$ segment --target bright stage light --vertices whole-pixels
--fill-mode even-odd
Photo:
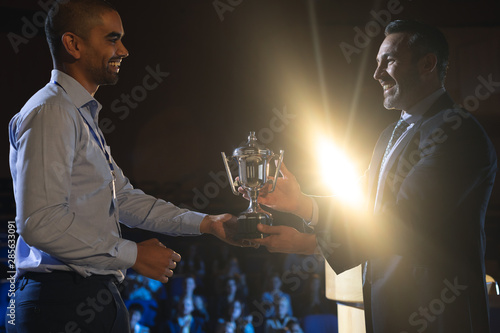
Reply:
[[[363,196],[361,186],[359,183],[360,175],[355,166],[344,152],[337,147],[329,140],[323,138],[319,140],[318,149],[318,153],[322,179],[331,194],[336,196],[343,201],[350,204],[363,204]]]

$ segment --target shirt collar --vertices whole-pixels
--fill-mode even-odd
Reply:
[[[91,117],[96,121],[97,121],[98,114],[102,107],[102,105],[77,81],[72,77],[65,73],[54,68],[51,73],[51,81],[56,82],[63,88],[77,108],[85,110],[86,108],[90,113]]]
[[[445,93],[444,87],[440,88],[423,99],[407,110],[407,111],[403,110],[401,114],[401,118],[410,124],[415,122],[422,117],[423,114],[431,107],[434,102],[436,102],[439,97]]]

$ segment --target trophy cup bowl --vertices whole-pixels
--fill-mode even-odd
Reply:
[[[234,239],[247,239],[262,238],[265,236],[257,230],[257,225],[260,223],[268,225],[272,225],[272,215],[262,209],[258,203],[258,195],[260,190],[268,183],[272,184],[271,188],[268,192],[273,192],[275,188],[280,168],[284,155],[284,151],[280,149],[280,155],[274,154],[271,150],[264,147],[258,143],[254,132],[250,132],[247,143],[243,146],[235,149],[232,156],[228,158],[223,151],[221,152],[232,191],[235,195],[239,195],[238,188],[240,186],[247,192],[250,200],[248,209],[243,212],[238,216],[237,225],[237,233]],[[229,165],[230,161],[236,161],[238,164],[239,181],[233,179]],[[269,175],[269,164],[274,159],[278,160],[273,181],[267,179]]]

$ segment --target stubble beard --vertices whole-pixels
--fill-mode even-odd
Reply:
[[[95,82],[100,86],[103,85],[114,85],[118,82],[119,78],[118,73],[111,72],[108,66],[107,66],[103,68],[93,68],[91,72]]]
[[[412,106],[413,106],[414,93],[415,93],[419,86],[420,81],[419,77],[417,73],[412,73],[412,75],[403,80],[400,80],[392,89],[396,90],[392,95],[388,95],[388,96],[384,98],[384,107],[387,109],[405,110]]]

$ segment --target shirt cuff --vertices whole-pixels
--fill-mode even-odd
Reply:
[[[311,220],[303,220],[306,225],[312,228],[314,228],[317,224],[318,223],[319,209],[318,205],[315,199],[311,196],[309,196],[312,202],[312,215]]]
[[[200,228],[201,223],[204,218],[207,214],[197,212],[193,211],[186,211],[178,216],[172,219],[172,220],[178,224],[180,228],[175,234],[178,235],[190,236],[201,235]],[[168,233],[171,234],[171,232]]]
[[[200,228],[201,223],[204,218],[208,214],[191,211],[189,213],[189,217],[183,225],[183,230],[182,228],[183,235],[187,236],[192,235],[201,235]]]
[[[137,257],[137,245],[135,242],[124,239],[120,239],[120,240],[116,248],[117,249],[116,264],[117,269],[126,269],[131,267],[135,264]]]

